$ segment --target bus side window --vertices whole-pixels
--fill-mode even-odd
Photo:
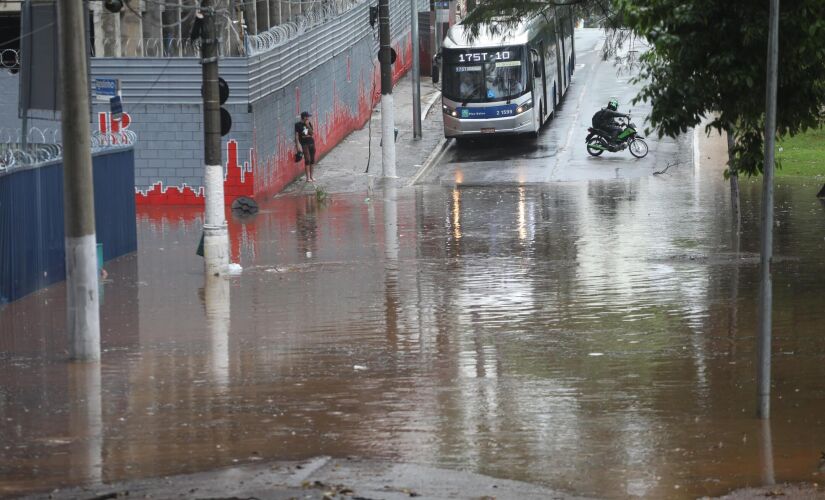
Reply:
[[[541,61],[538,52],[533,49],[532,48],[531,52],[531,56],[533,71],[533,78],[540,78],[542,74]]]

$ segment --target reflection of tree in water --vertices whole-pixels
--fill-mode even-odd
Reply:
[[[318,223],[317,219],[318,209],[318,201],[315,195],[304,196],[304,204],[300,203],[296,204],[296,240],[299,253],[303,256],[307,252],[311,252],[315,253],[317,248],[317,235]]]
[[[588,184],[588,196],[592,201],[594,206],[599,209],[599,212],[603,215],[616,217],[618,214],[618,208],[622,202],[635,202],[637,195],[632,184],[628,182],[592,182]]]

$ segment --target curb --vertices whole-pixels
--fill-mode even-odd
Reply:
[[[414,186],[426,172],[434,165],[444,152],[449,144],[449,140],[443,137],[442,137],[420,168],[407,184],[407,186]],[[435,104],[441,98],[441,91],[436,91],[426,105],[421,116],[425,119]]]
[[[442,137],[417,173],[412,177],[407,186],[411,186],[416,184],[424,174],[428,172],[432,166],[436,164],[448,147],[451,141],[449,139]]]
[[[434,105],[438,100],[441,96],[441,93],[442,92],[438,91],[433,94],[433,96],[430,101],[426,104],[425,109],[422,114],[422,117],[425,118],[427,116]]]

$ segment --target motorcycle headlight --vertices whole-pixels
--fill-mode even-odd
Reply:
[[[532,99],[528,99],[528,100],[521,104],[516,108],[516,114],[520,114],[525,112],[533,108],[533,101]]]
[[[453,108],[445,104],[442,104],[442,107],[443,113],[454,117],[458,117],[458,115],[457,111]]]

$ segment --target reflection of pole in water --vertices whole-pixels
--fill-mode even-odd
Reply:
[[[229,344],[228,335],[230,324],[230,298],[229,281],[224,277],[207,275],[205,285],[204,297],[206,312],[206,322],[209,333],[211,370],[215,381],[220,387],[227,387],[229,380]]]
[[[383,211],[384,218],[385,284],[386,323],[388,339],[394,342],[397,336],[398,310],[398,262],[399,252],[398,229],[397,200],[397,189],[392,181],[386,181],[384,188]]]
[[[83,478],[86,482],[97,483],[102,482],[102,458],[103,436],[101,382],[101,368],[99,363],[80,363],[68,365],[70,412],[70,434],[73,439],[70,455],[71,469],[71,478]]]
[[[397,194],[397,187],[389,180],[384,187],[384,197],[383,201],[384,219],[385,249],[385,255],[388,260],[397,261],[399,249],[398,237]]]
[[[775,476],[773,456],[772,435],[771,424],[769,419],[762,419],[760,423],[761,445],[760,449],[762,469],[762,483],[766,486],[770,486],[775,484]]]

